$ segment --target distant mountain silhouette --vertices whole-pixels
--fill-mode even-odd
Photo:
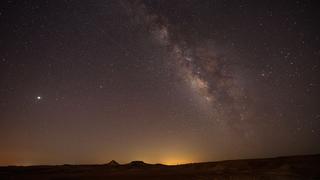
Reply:
[[[112,160],[106,165],[115,166],[121,165],[119,163],[114,160]]]
[[[133,161],[128,164],[128,165],[132,167],[146,167],[150,165],[151,164],[148,164],[142,161]]]

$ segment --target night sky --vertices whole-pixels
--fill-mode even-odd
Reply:
[[[0,165],[12,165],[105,163],[113,159],[124,164],[137,159],[152,163],[172,164],[230,159],[266,157],[320,153],[320,43],[319,8],[314,1],[276,1],[170,0],[123,1],[119,0],[31,0],[19,1],[1,1],[0,14]]]

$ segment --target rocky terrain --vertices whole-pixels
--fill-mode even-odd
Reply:
[[[185,180],[192,179],[202,180],[209,179],[290,179],[320,179],[320,155],[307,155],[303,156],[282,157],[263,159],[231,160],[227,161],[198,163],[170,166],[159,164],[147,164],[141,161],[134,161],[128,164],[120,164],[115,161],[112,161],[106,164],[96,165],[68,165],[46,166],[14,166],[0,167],[0,180],[13,179],[35,180],[39,179],[43,180],[50,179],[89,179],[93,180],[98,179],[100,180],[105,179],[137,179],[141,180],[146,179],[163,179],[167,180],[174,179],[181,179]]]

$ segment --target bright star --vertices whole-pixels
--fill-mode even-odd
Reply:
[[[36,98],[37,100],[41,100],[43,98],[41,96],[37,96]]]

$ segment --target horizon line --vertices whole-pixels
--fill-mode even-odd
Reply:
[[[269,157],[253,158],[248,158],[230,159],[226,159],[214,161],[202,161],[196,162],[171,164],[159,163],[151,163],[145,162],[141,160],[134,160],[127,163],[119,163],[115,160],[113,159],[105,163],[95,163],[97,164],[92,163],[84,164],[86,163],[74,164],[65,163],[61,164],[44,164],[24,165],[0,165],[0,168],[7,167],[28,167],[47,166],[99,166],[108,165],[110,162],[115,161],[120,166],[125,165],[129,165],[134,162],[141,162],[147,165],[155,165],[174,166],[187,165],[192,164],[211,163],[215,163],[229,161],[257,160],[269,159],[286,158],[304,156],[320,156],[320,151],[319,153],[303,154],[287,155],[273,156]]]

